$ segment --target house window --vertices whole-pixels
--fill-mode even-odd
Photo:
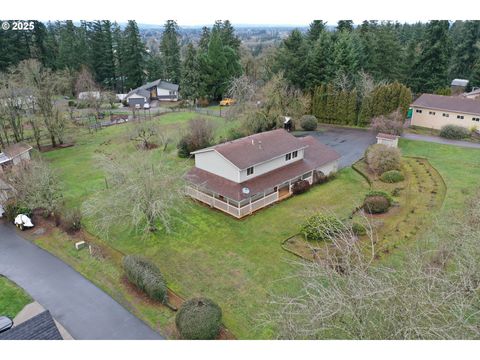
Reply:
[[[480,122],[480,118],[478,117],[473,117],[472,120],[478,122]]]
[[[294,151],[292,154],[292,158],[296,158],[298,155],[298,151]]]
[[[420,109],[416,109],[416,113],[422,113],[422,110]]]
[[[449,114],[447,113],[443,113],[442,116],[445,117],[449,117]]]
[[[457,115],[457,119],[464,119],[464,116],[462,115]]]
[[[435,115],[436,113],[432,111],[431,112],[430,110],[429,115]]]
[[[287,161],[291,160],[292,155],[293,154],[289,153],[287,155],[286,153],[285,160]]]
[[[252,175],[254,172],[254,167],[251,167],[247,168],[247,176]]]

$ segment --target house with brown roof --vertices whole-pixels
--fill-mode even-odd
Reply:
[[[411,104],[413,111],[410,125],[435,129],[440,129],[446,125],[458,125],[469,129],[474,128],[480,128],[480,101],[457,96],[448,96],[429,94],[423,94]]]
[[[186,174],[187,186],[187,194],[193,198],[229,214],[237,218],[241,218],[275,202],[282,200],[292,194],[292,185],[299,180],[306,180],[311,184],[322,174],[327,176],[337,171],[340,155],[333,149],[321,143],[312,136],[297,138],[281,128],[272,131],[256,134],[196,151],[192,153],[195,157],[195,166]]]

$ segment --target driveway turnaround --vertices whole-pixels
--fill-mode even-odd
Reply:
[[[75,339],[162,339],[161,335],[156,332],[120,305],[108,295],[62,261],[28,241],[19,236],[14,227],[0,222],[0,273],[13,281],[28,292],[34,299],[51,312],[52,316],[62,324]]]
[[[480,149],[480,144],[467,141],[457,140],[452,140],[439,137],[435,136],[422,135],[416,134],[404,133],[402,136],[403,138],[411,140],[431,142],[440,144],[451,145],[461,147],[472,148],[476,148]]]
[[[325,144],[334,148],[341,156],[339,163],[339,168],[342,168],[350,166],[354,163],[362,158],[366,149],[372,144],[376,143],[376,133],[368,130],[349,128],[345,128],[322,125],[321,126],[319,131],[304,133],[298,133],[298,135],[311,135],[315,137]]]

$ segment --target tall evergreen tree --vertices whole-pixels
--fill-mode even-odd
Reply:
[[[305,59],[307,59],[308,49],[306,42],[301,32],[298,29],[294,29],[290,34],[283,42],[279,50],[277,58],[277,68],[284,73],[284,77],[290,84],[300,88],[305,88],[307,77],[307,65]]]
[[[309,50],[306,61],[307,72],[306,75],[306,89],[312,89],[320,84],[329,82],[333,78],[334,72],[332,53],[333,45],[331,34],[327,32],[322,32]]]
[[[138,87],[143,83],[145,75],[144,76],[145,47],[140,37],[138,26],[134,20],[129,20],[124,32],[123,47],[122,51],[124,64],[123,65],[125,78],[125,86],[127,90]]]
[[[445,20],[433,20],[427,24],[425,35],[421,45],[421,51],[413,70],[412,83],[413,87],[416,92],[433,92],[437,89],[448,85],[448,70],[450,50],[449,31],[449,22]]]
[[[470,21],[466,21],[462,24],[460,35],[456,42],[455,51],[453,51],[452,67],[450,71],[452,79],[453,78],[471,79],[473,69],[476,62],[480,56],[480,49],[478,43],[480,40],[480,20],[472,20]]]
[[[314,20],[309,26],[309,28],[307,32],[307,39],[312,43],[316,41],[325,30],[325,22],[321,20]]]
[[[180,74],[181,68],[179,38],[177,21],[169,20],[165,23],[160,46],[164,76],[164,79],[178,84],[180,80]]]
[[[184,60],[182,64],[182,76],[180,84],[181,89],[183,98],[193,100],[197,99],[200,95],[200,73],[199,64],[197,58],[197,52],[193,44],[189,43],[187,47]]]
[[[353,29],[353,21],[351,20],[339,20],[337,24],[336,30],[340,32],[344,31],[351,32]]]

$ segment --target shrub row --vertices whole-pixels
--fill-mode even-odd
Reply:
[[[141,290],[145,292],[149,297],[162,303],[166,303],[168,299],[166,283],[159,269],[149,260],[137,255],[128,255],[123,258],[123,267],[129,281],[135,285]]]

